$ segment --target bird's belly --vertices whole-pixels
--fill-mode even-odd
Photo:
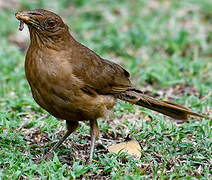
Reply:
[[[112,109],[115,103],[115,99],[113,97],[109,96],[101,95],[91,96],[86,94],[78,88],[78,93],[75,88],[74,92],[72,89],[66,90],[64,88],[64,90],[63,94],[60,89],[58,91],[53,88],[45,87],[46,88],[41,87],[37,84],[36,86],[31,85],[31,89],[32,91],[33,97],[38,104],[47,111],[51,114],[57,118],[67,120],[76,121],[80,121],[96,119],[100,117],[104,117],[110,109]]]

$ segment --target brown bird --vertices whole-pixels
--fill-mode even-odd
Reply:
[[[145,107],[176,119],[187,121],[189,115],[203,117],[202,115],[192,112],[187,108],[172,102],[158,100],[143,94],[142,91],[136,89],[131,83],[129,79],[130,75],[127,71],[117,64],[102,58],[91,50],[75,40],[71,35],[68,27],[59,16],[52,12],[42,9],[20,12],[16,13],[16,17],[20,22],[20,30],[24,29],[22,24],[26,23],[29,29],[31,42],[26,55],[25,66],[25,71],[27,79],[31,89],[34,100],[43,108],[55,117],[59,119],[66,120],[66,125],[67,131],[63,138],[49,151],[52,152],[63,143],[66,138],[78,127],[80,121],[90,120],[91,145],[90,150],[90,160],[92,160],[95,141],[99,135],[99,131],[97,119],[106,115],[107,111],[112,109],[117,99],[119,99],[141,106]]]

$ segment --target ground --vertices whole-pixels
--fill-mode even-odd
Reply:
[[[7,3],[0,1],[0,131],[0,179],[127,179],[212,179],[212,118],[204,119],[193,117],[187,123],[180,123],[147,109],[119,101],[114,109],[114,113],[107,119],[99,119],[101,134],[97,144],[94,160],[89,166],[86,162],[89,155],[89,146],[90,140],[88,123],[84,122],[56,152],[52,161],[37,161],[45,151],[52,147],[65,132],[65,124],[51,116],[34,102],[24,74],[24,59],[29,41],[26,26],[23,33],[18,31],[18,22],[13,14],[17,11],[39,8],[50,9],[62,16],[70,28],[72,35],[79,41],[105,58],[120,64],[131,73],[131,81],[145,93],[160,99],[168,99],[186,106],[195,112],[211,116],[212,108],[212,2],[208,0],[192,0],[182,1],[174,0],[170,1],[166,0],[134,0],[130,1],[124,0],[89,0],[79,0],[43,1],[8,0]],[[140,143],[142,156],[139,160],[123,153],[117,155],[108,153],[107,146],[121,142],[128,139],[135,139]]]

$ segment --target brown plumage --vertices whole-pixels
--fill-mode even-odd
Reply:
[[[25,67],[26,76],[32,91],[33,97],[37,103],[55,117],[61,119],[66,120],[67,128],[67,132],[63,138],[51,149],[51,152],[59,146],[78,126],[79,121],[89,120],[91,128],[91,142],[90,161],[92,158],[95,141],[99,134],[97,119],[104,116],[108,110],[112,109],[117,98],[125,101],[151,109],[176,119],[187,121],[189,115],[203,117],[202,115],[191,112],[189,109],[178,104],[166,101],[160,101],[145,95],[140,91],[134,88],[129,79],[129,73],[119,65],[102,58],[92,51],[75,40],[71,35],[68,27],[59,16],[52,12],[41,9],[37,9],[32,11],[27,11],[16,13],[16,17],[20,22],[20,30],[23,30],[23,23],[27,24],[29,29],[31,42],[26,56]]]

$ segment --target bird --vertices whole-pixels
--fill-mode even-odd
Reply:
[[[30,33],[30,44],[25,57],[25,74],[30,87],[34,100],[45,110],[58,119],[66,121],[66,127],[67,131],[61,139],[50,149],[48,153],[53,153],[78,127],[80,121],[89,121],[91,138],[89,160],[92,161],[94,152],[95,142],[99,136],[98,119],[106,116],[108,112],[112,110],[117,100],[118,99],[156,111],[172,118],[187,121],[189,116],[195,116],[203,118],[203,115],[193,112],[188,108],[173,102],[162,100],[158,100],[145,94],[131,83],[129,72],[119,65],[101,57],[91,50],[76,40],[71,34],[68,27],[60,16],[48,10],[40,9],[25,11],[15,13],[16,18],[20,21],[19,31],[23,29],[25,24],[27,25]]]

